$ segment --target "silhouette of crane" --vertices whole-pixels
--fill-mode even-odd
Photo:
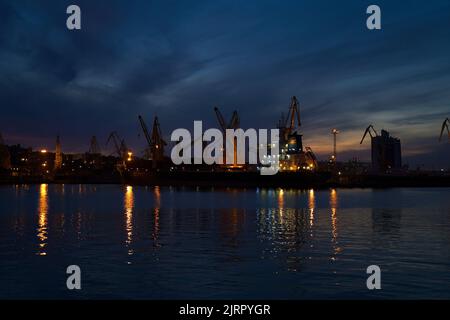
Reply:
[[[118,157],[123,158],[121,159],[126,159],[128,151],[128,149],[124,140],[120,138],[120,137],[116,131],[113,131],[109,136],[106,144],[108,145],[111,141],[114,143],[115,151]]]
[[[139,116],[139,120],[147,142],[148,146],[147,153],[147,157],[152,160],[156,161],[160,161],[164,159],[164,148],[167,144],[163,139],[159,122],[157,115],[154,118],[153,126],[151,136],[150,134],[144,120],[140,114]]]
[[[226,134],[226,130],[229,129],[238,129],[240,125],[240,119],[238,114],[236,110],[234,111],[233,112],[232,116],[228,124],[227,125],[218,107],[215,107],[214,110],[216,114],[218,121],[224,135]],[[234,141],[234,162],[232,166],[233,167],[238,167],[237,162],[237,140],[235,136]],[[223,154],[224,160],[224,164],[226,161],[226,153]]]
[[[378,134],[376,130],[374,128],[372,124],[370,124],[366,129],[362,138],[360,144],[362,144],[367,134],[368,134],[373,138],[377,136],[378,136]]]
[[[214,110],[216,114],[219,124],[224,134],[226,131],[226,129],[235,129],[239,128],[240,122],[240,120],[237,111],[233,111],[233,113],[229,123],[227,125],[218,107],[215,107]]]
[[[296,127],[294,126],[297,119],[298,129],[301,125],[300,115],[299,104],[298,100],[295,95],[291,98],[291,102],[288,117],[286,120],[286,125],[285,125],[288,130],[288,135],[292,133]]]
[[[450,122],[449,118],[446,118],[443,123],[441,128],[439,140],[440,142],[442,139],[442,137],[445,129],[447,130],[449,141],[450,143],[450,127],[449,129]]]

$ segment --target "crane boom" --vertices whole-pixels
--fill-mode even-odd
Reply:
[[[228,125],[226,124],[225,120],[220,111],[216,106],[214,110],[216,114],[219,124],[223,132],[225,132],[227,128],[228,129],[235,129],[239,128],[240,124],[240,119],[237,111],[235,109],[233,112],[232,116]]]
[[[377,131],[374,128],[372,124],[370,124],[366,129],[362,138],[360,144],[362,144],[367,134],[369,134],[371,137],[372,138],[375,136],[379,136],[378,135]],[[373,135],[371,131],[370,132],[371,128],[372,130],[374,134],[375,135]]]
[[[219,124],[220,125],[223,132],[225,132],[226,128],[227,128],[226,123],[218,107],[215,107],[214,110],[216,114]]]
[[[239,116],[236,110],[235,110],[232,115],[232,119],[231,117],[230,122],[227,128],[231,129],[235,129],[239,128],[240,124],[240,121]]]
[[[151,148],[151,138],[149,134],[148,129],[141,115],[138,116],[138,117],[143,131],[148,144],[149,148]]]
[[[123,158],[126,151],[126,147],[125,143],[123,139],[120,139],[119,135],[114,130],[109,136],[107,142],[107,146],[111,140],[112,141],[113,141],[115,149],[116,152],[119,157]],[[120,140],[120,145],[119,143]]]
[[[442,126],[440,134],[439,141],[443,140],[442,139],[443,134],[445,129],[447,130],[449,140],[450,142],[450,130],[449,126],[450,122],[449,118],[446,118],[443,123]]]

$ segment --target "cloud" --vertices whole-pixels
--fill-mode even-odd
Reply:
[[[341,156],[351,157],[356,154],[367,158],[367,149],[358,145],[359,136],[370,122],[402,138],[405,156],[428,152],[428,162],[433,163],[446,155],[441,146],[436,144],[435,139],[440,124],[450,111],[450,42],[450,3],[438,0],[433,5],[413,0],[406,9],[403,4],[380,1],[383,12],[383,31],[371,33],[365,29],[365,8],[363,3],[348,3],[337,6],[334,1],[283,3],[268,1],[200,1],[193,2],[160,1],[78,1],[82,11],[82,31],[72,33],[65,28],[65,9],[70,1],[0,1],[0,128],[6,140],[36,145],[35,140],[18,137],[37,136],[51,144],[57,132],[62,136],[65,149],[73,151],[84,151],[87,139],[94,134],[105,138],[111,130],[118,130],[134,149],[144,148],[143,140],[138,138],[137,114],[143,114],[149,123],[153,115],[158,113],[166,138],[174,128],[192,126],[192,120],[203,119],[210,126],[217,126],[213,108],[218,105],[227,118],[235,108],[239,111],[243,127],[274,127],[282,111],[287,112],[291,95],[297,95],[301,104],[305,140],[322,158],[326,158],[331,147],[329,131],[335,126],[341,130],[340,140]]]

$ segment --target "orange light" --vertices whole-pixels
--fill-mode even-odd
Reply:
[[[40,152],[43,153],[47,153],[47,150],[45,149],[41,149]]]
[[[133,153],[129,151],[127,154],[128,154],[127,162],[128,161],[132,161],[132,159]]]

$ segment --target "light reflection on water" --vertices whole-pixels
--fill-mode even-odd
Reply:
[[[46,256],[46,250],[48,235],[48,184],[41,184],[39,188],[39,196],[38,217],[38,221],[37,236],[39,243],[39,248],[37,254],[42,256]]]
[[[309,220],[311,228],[314,226],[314,219],[315,201],[315,196],[313,188],[308,191],[308,202],[309,216]]]
[[[348,298],[372,297],[373,293],[365,291],[365,268],[370,264],[381,264],[385,288],[375,297],[450,297],[450,290],[443,284],[450,283],[450,189],[431,189],[358,190],[231,189],[225,190],[123,186],[55,185],[42,184],[37,186],[14,186],[0,188],[0,271],[7,276],[8,297],[41,297],[42,292],[32,293],[37,281],[49,282],[45,297],[55,298],[66,295],[54,275],[64,269],[66,264],[79,264],[88,269],[89,279],[83,297],[165,298]],[[31,276],[36,269],[42,277],[37,280]],[[0,297],[6,296],[7,292],[0,288]]]
[[[126,221],[125,220],[126,230],[126,245],[128,249],[128,255],[132,255],[133,251],[131,247],[133,234],[133,214],[134,202],[133,187],[131,186],[127,186],[124,198],[124,206]]]
[[[155,205],[153,211],[153,227],[152,238],[154,242],[154,246],[157,247],[159,246],[158,241],[160,229],[160,221],[159,223],[160,217],[161,198],[160,187],[155,185],[154,189]]]

